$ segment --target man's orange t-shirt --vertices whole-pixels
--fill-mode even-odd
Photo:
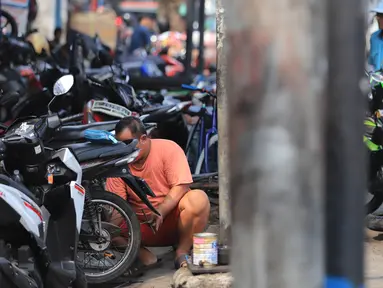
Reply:
[[[172,187],[183,184],[192,184],[192,177],[186,156],[184,152],[179,145],[172,141],[161,139],[151,139],[151,150],[143,166],[138,169],[133,164],[129,164],[130,171],[135,176],[143,178],[157,197],[152,197],[148,196],[149,200],[156,209],[162,202]],[[125,183],[121,178],[108,178],[106,184],[106,190],[115,193],[130,203],[135,211],[139,215],[143,215],[142,208],[146,214],[151,212],[150,210],[141,200]]]

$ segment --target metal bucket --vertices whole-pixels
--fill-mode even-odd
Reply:
[[[199,233],[193,235],[193,265],[202,266],[204,267],[215,266],[218,264],[218,245],[217,234],[213,233]]]

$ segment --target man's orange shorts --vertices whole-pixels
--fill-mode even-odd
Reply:
[[[141,224],[141,242],[143,246],[152,247],[156,247],[171,246],[177,244],[179,239],[178,231],[178,227],[180,215],[179,207],[174,208],[165,218],[163,222],[158,231],[157,230],[154,234],[152,229],[150,228],[148,224]],[[139,222],[145,222],[145,216],[138,216]],[[122,230],[128,229],[125,222],[121,226]]]

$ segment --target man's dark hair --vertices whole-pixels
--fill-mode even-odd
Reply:
[[[54,35],[57,35],[58,33],[62,33],[62,28],[60,27],[56,27],[54,31]]]
[[[138,138],[146,134],[146,130],[144,124],[138,117],[130,116],[122,119],[118,122],[115,128],[115,134],[117,135],[121,133],[126,129],[128,128],[131,132],[134,137]]]

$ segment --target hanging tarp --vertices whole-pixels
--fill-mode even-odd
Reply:
[[[117,35],[118,29],[116,23],[116,14],[113,10],[105,9],[100,9],[95,12],[91,11],[87,12],[72,13],[70,20],[70,28],[79,32],[87,35],[93,37],[98,34],[102,42],[106,45],[113,50],[115,50],[117,42]]]

